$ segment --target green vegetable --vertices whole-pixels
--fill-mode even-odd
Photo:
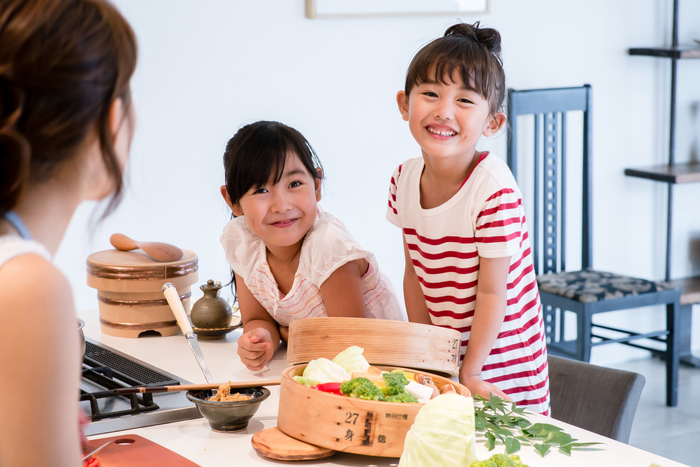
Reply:
[[[426,466],[459,467],[467,466],[478,460],[475,453],[475,423],[473,399],[455,394],[444,394],[433,398],[422,407],[418,413],[413,424],[406,437],[404,445],[404,450],[399,463],[399,467],[422,467]]]
[[[384,379],[384,383],[381,388],[382,391],[385,396],[390,396],[399,395],[406,392],[405,387],[409,381],[403,373],[388,373],[386,372],[382,374]],[[417,399],[414,401],[417,402]],[[414,399],[416,398],[412,396]]]
[[[523,464],[518,456],[514,455],[499,454],[495,454],[488,459],[481,461],[473,462],[470,467],[528,467],[527,465]]]
[[[325,358],[321,358],[310,361],[305,369],[302,376],[309,379],[317,382],[317,384],[321,383],[336,382],[341,382],[349,380],[352,377],[347,373],[343,367]]]
[[[475,413],[476,430],[484,433],[488,450],[493,450],[498,439],[505,445],[507,455],[518,451],[522,443],[532,445],[543,458],[552,446],[558,446],[560,452],[570,455],[572,450],[602,443],[580,443],[557,426],[542,423],[532,424],[524,416],[525,409],[517,407],[513,401],[509,403],[497,396],[492,395],[488,400],[481,396],[475,395],[475,399],[482,402],[482,406],[476,408]]]
[[[375,400],[382,401],[384,400],[384,396],[381,390],[376,386],[367,378],[354,378],[342,383],[340,389],[341,393],[348,396],[368,400]]]
[[[313,380],[303,376],[294,376],[293,379],[297,382],[308,387],[317,386],[315,385],[321,384],[319,381]]]
[[[332,361],[332,362],[337,364],[344,368],[347,373],[351,374],[354,372],[366,372],[370,365],[369,364],[362,354],[363,354],[364,349],[357,346],[351,346],[337,355]]]
[[[407,392],[403,392],[398,394],[388,396],[384,399],[386,402],[407,403],[417,403],[419,402],[417,398],[411,394]]]

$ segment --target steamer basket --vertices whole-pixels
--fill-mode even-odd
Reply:
[[[290,366],[321,358],[333,359],[337,354],[354,345],[364,348],[364,356],[371,365],[393,365],[415,369],[425,370],[453,377],[459,375],[459,358],[461,335],[458,331],[437,326],[415,323],[373,319],[323,317],[299,319],[290,324],[286,364]]]
[[[277,426],[284,433],[301,441],[337,451],[384,457],[400,457],[403,451],[405,437],[413,423],[418,412],[424,404],[410,403],[393,403],[365,400],[332,394],[312,389],[296,382],[291,378],[302,374],[306,365],[298,365],[284,370],[281,378],[280,399]],[[460,384],[441,376],[431,375],[435,384],[439,388],[448,383],[453,385],[460,395],[468,394],[468,390]],[[394,367],[379,367],[384,370],[401,369]]]
[[[133,251],[106,250],[91,254],[87,259],[87,285],[97,290],[101,329],[103,333],[114,336],[136,338],[145,332],[152,331],[164,336],[170,336],[180,333],[180,329],[172,312],[161,290],[163,285],[169,281],[175,286],[185,309],[190,310],[191,285],[198,281],[198,257],[192,252],[185,249],[183,259],[172,262],[156,262],[139,250]]]

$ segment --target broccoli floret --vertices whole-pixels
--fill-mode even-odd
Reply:
[[[342,383],[340,389],[341,393],[348,396],[368,400],[377,400],[382,401],[384,400],[384,396],[381,390],[374,385],[368,378],[354,378],[350,380]]]
[[[408,380],[403,373],[395,372],[390,373],[386,372],[382,374],[385,384],[380,388],[385,396],[389,396],[398,395],[404,393],[405,391],[404,387],[408,384]]]
[[[480,461],[473,462],[470,467],[529,467],[522,463],[518,455],[495,454],[487,459]]]
[[[389,396],[385,398],[386,402],[409,403],[419,403],[418,399],[410,393],[404,391],[398,394]]]

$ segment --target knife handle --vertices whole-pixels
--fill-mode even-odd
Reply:
[[[176,319],[179,326],[186,338],[193,336],[193,330],[176,289],[171,282],[163,285],[162,291]]]

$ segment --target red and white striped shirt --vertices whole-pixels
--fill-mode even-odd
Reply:
[[[461,358],[463,359],[468,344],[475,307],[480,258],[511,257],[507,288],[507,306],[504,321],[494,346],[482,369],[481,378],[498,386],[518,404],[536,412],[549,414],[549,400],[546,341],[539,297],[520,190],[505,162],[485,152],[477,165],[454,196],[440,206],[424,210],[420,203],[420,180],[424,165],[422,158],[408,160],[396,169],[391,180],[387,214],[388,220],[402,229],[415,271],[421,284],[433,324],[462,332]]]

